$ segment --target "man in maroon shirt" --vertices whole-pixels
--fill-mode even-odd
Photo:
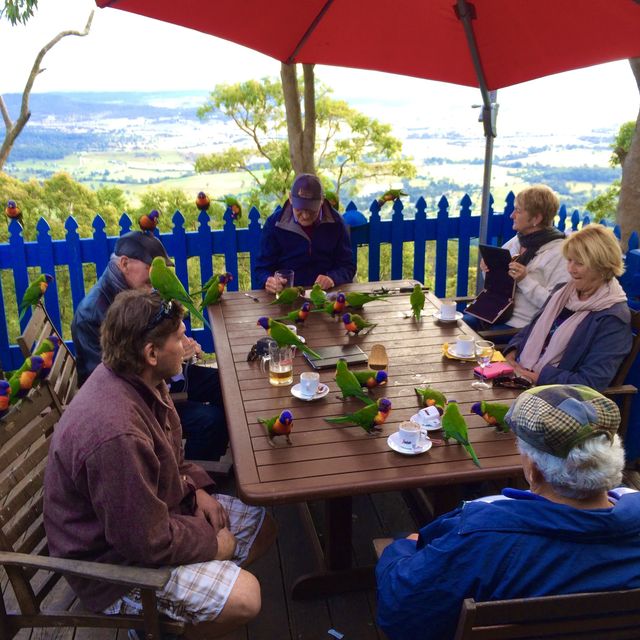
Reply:
[[[210,493],[212,482],[205,470],[184,460],[180,422],[164,380],[180,371],[184,353],[182,307],[177,303],[164,303],[157,294],[132,289],[120,293],[109,308],[101,330],[102,362],[79,391],[56,427],[49,454],[45,481],[44,518],[51,555],[124,565],[171,566],[171,579],[158,594],[159,607],[168,617],[199,624],[204,634],[209,624],[216,634],[249,621],[261,610],[260,587],[255,576],[240,568],[264,552],[275,539],[275,524],[262,508],[248,506],[233,497]],[[67,578],[86,608],[112,614],[141,612],[140,590],[126,591],[126,587],[71,577]]]

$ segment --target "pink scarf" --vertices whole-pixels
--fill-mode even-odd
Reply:
[[[614,304],[627,301],[626,295],[617,279],[613,279],[602,284],[600,288],[586,300],[580,300],[573,280],[552,295],[531,331],[519,358],[519,364],[525,368],[539,373],[546,364],[557,365],[561,359],[570,339],[579,325],[588,314],[610,308]],[[546,339],[555,320],[565,307],[574,312],[571,316],[561,323],[552,336],[543,354],[542,352]]]

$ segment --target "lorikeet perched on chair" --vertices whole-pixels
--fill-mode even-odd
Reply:
[[[268,441],[271,446],[275,446],[273,441],[276,436],[285,436],[287,444],[291,445],[292,443],[290,436],[293,426],[293,414],[288,410],[284,410],[277,416],[268,419],[258,418],[258,422],[265,425],[266,431],[267,431]]]
[[[446,396],[441,392],[429,387],[422,388],[414,388],[416,394],[421,401],[423,407],[436,406],[441,416],[442,415],[447,404]]]
[[[209,323],[195,305],[187,293],[179,279],[175,274],[167,265],[163,257],[158,256],[153,259],[149,273],[150,280],[152,285],[158,292],[162,299],[166,301],[176,300],[186,307],[192,315],[198,318],[209,328]]]
[[[60,339],[56,334],[52,334],[42,341],[34,353],[35,356],[40,356],[43,360],[43,364],[38,373],[38,379],[41,380],[46,378],[50,371],[58,351],[60,344]]]
[[[416,284],[410,296],[410,303],[412,310],[413,316],[419,321],[422,312],[424,308],[425,302],[425,295],[421,285],[420,284]]]
[[[466,422],[460,411],[456,401],[450,400],[447,405],[441,420],[441,424],[444,434],[445,442],[452,438],[464,447],[471,457],[475,465],[481,466],[476,454],[468,438],[468,430]]]
[[[280,347],[288,345],[295,346],[302,351],[308,353],[314,357],[319,359],[320,355],[305,345],[296,334],[291,331],[287,326],[273,319],[263,316],[258,319],[257,324],[265,329],[270,337],[274,339]]]
[[[301,323],[305,321],[309,314],[311,310],[311,302],[305,301],[300,308],[293,311],[280,318],[275,319],[278,321],[284,322],[288,322]]]
[[[362,401],[366,404],[370,404],[370,398],[362,391],[362,387],[359,381],[353,372],[348,369],[347,362],[343,359],[339,359],[336,365],[336,372],[335,379],[342,394],[343,399],[354,397]]]
[[[0,417],[7,413],[9,408],[10,398],[10,392],[11,388],[9,382],[5,380],[0,380]]]
[[[345,313],[342,318],[347,333],[353,333],[357,335],[364,329],[372,330],[378,324],[369,322],[357,314]]]
[[[21,367],[14,372],[9,379],[10,391],[10,404],[14,404],[20,399],[25,396],[33,386],[40,370],[43,364],[43,359],[39,356],[34,355],[25,359]]]
[[[29,307],[35,306],[43,297],[47,289],[49,284],[54,278],[48,274],[42,274],[29,285],[24,294],[19,307],[20,314],[18,319],[21,320]]]
[[[140,227],[143,232],[152,233],[156,228],[158,224],[160,214],[158,210],[154,209],[148,214],[141,215],[138,221]]]
[[[380,426],[386,421],[391,411],[391,401],[387,398],[381,398],[376,402],[372,403],[353,413],[334,418],[325,418],[325,421],[332,424],[343,424],[348,423],[360,426],[363,429],[370,434],[380,430]]]
[[[471,407],[471,411],[482,417],[489,425],[494,426],[498,431],[507,432],[511,429],[504,419],[509,409],[508,405],[501,403],[495,403],[484,401],[474,403]]]
[[[360,309],[367,303],[377,300],[383,300],[387,302],[388,295],[380,294],[373,294],[358,292],[349,292],[345,294],[346,301],[349,306],[354,309]]]
[[[210,206],[210,200],[206,193],[201,190],[197,195],[195,202],[197,208],[201,211],[207,211]]]
[[[387,384],[388,378],[387,372],[383,370],[366,369],[366,370],[355,371],[353,372],[362,387],[373,388],[377,386],[382,386]]]
[[[16,219],[20,225],[24,228],[22,213],[15,200],[8,200],[7,205],[5,209],[6,216],[10,219]]]
[[[388,189],[377,201],[380,206],[381,206],[390,201],[394,201],[399,198],[403,196],[409,195],[401,189]]]

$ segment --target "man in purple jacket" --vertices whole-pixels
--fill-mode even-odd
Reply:
[[[45,478],[44,519],[51,555],[123,565],[171,566],[171,578],[158,595],[159,609],[170,618],[198,624],[206,636],[208,626],[217,633],[244,623],[256,616],[261,606],[259,584],[253,575],[240,568],[262,554],[275,539],[275,524],[262,508],[249,506],[230,496],[209,493],[213,482],[201,467],[184,461],[181,425],[164,380],[180,372],[184,353],[182,307],[177,303],[164,303],[157,294],[132,289],[118,294],[108,311],[101,330],[102,361],[67,408],[53,435]],[[86,608],[111,614],[141,612],[140,590],[127,591],[124,586],[71,577],[67,579]]]

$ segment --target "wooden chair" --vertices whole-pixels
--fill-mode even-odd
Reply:
[[[472,599],[466,599],[463,603],[454,640],[494,640],[518,638],[567,640],[574,639],[592,639],[599,638],[609,640],[640,638],[640,589],[587,593],[485,602],[476,602]]]

